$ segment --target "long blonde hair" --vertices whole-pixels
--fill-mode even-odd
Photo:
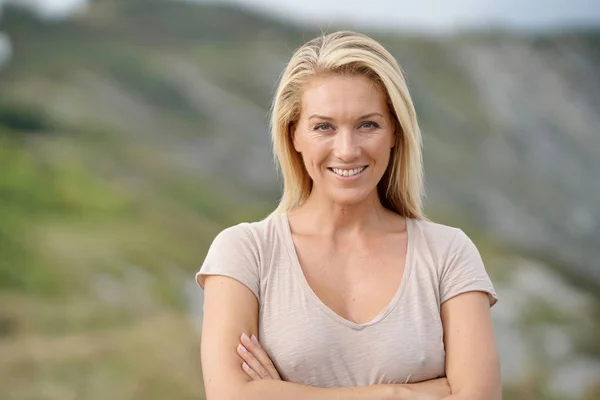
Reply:
[[[366,75],[383,89],[386,95],[389,108],[396,125],[396,140],[386,172],[378,185],[378,194],[383,206],[405,217],[417,219],[426,219],[422,209],[423,187],[423,168],[421,146],[421,135],[413,103],[401,69],[394,57],[379,43],[366,35],[348,31],[341,31],[321,36],[310,41],[297,50],[288,64],[282,76],[272,105],[271,116],[271,129],[274,155],[278,163],[283,179],[283,194],[279,204],[274,213],[285,212],[301,205],[308,197],[312,188],[312,182],[305,168],[300,154],[295,151],[289,128],[300,118],[302,89],[308,80],[319,75]]]

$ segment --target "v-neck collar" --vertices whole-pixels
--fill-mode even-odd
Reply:
[[[280,226],[282,227],[284,243],[288,253],[294,275],[306,294],[312,299],[323,312],[337,322],[350,328],[358,330],[374,325],[386,318],[398,304],[404,292],[410,278],[412,267],[414,232],[412,226],[413,220],[410,218],[406,218],[407,241],[407,250],[405,258],[405,265],[401,280],[395,294],[391,300],[371,321],[360,324],[347,319],[339,315],[323,302],[316,294],[312,288],[308,283],[300,264],[293,238],[287,212],[283,212],[280,216]]]

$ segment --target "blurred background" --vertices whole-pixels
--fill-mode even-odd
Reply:
[[[279,76],[295,48],[322,32],[353,28],[377,38],[395,55],[406,73],[423,130],[427,191],[426,212],[434,221],[461,227],[478,245],[501,300],[493,310],[506,399],[600,400],[600,2],[592,0],[552,1],[315,1],[241,0],[234,2],[155,0],[0,0],[0,399],[204,399],[199,352],[202,293],[193,279],[214,236],[226,226],[263,217],[276,206],[281,187],[272,160],[267,122],[270,102]]]

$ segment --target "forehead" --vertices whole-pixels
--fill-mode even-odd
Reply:
[[[387,114],[387,105],[385,93],[371,78],[360,75],[354,76],[325,76],[313,78],[305,87],[302,94],[302,115],[307,116],[315,113],[336,118],[349,117],[374,112]]]

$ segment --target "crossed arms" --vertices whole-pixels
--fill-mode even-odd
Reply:
[[[205,283],[204,316],[201,346],[201,354],[206,395],[208,400],[235,400],[242,399],[278,400],[283,398],[291,400],[454,400],[501,400],[499,361],[495,344],[487,295],[480,292],[463,293],[444,302],[441,309],[446,355],[447,385],[439,380],[407,385],[380,385],[338,388],[316,388],[274,379],[253,379],[247,370],[242,368],[243,359],[237,350],[241,334],[257,335],[258,319],[258,301],[252,292],[242,284],[231,278],[216,275],[207,277]],[[251,353],[256,355],[256,349],[251,342],[245,342]]]

